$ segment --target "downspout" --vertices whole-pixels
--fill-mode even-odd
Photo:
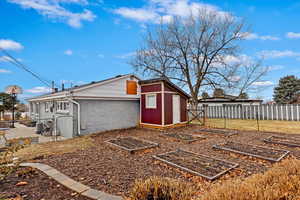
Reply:
[[[68,97],[68,94],[66,94],[66,98],[71,102],[77,105],[77,123],[78,135],[81,135],[81,124],[80,109],[80,104],[71,98],[70,96],[72,96],[72,92],[70,92]]]
[[[77,105],[77,121],[78,125],[77,123],[78,128],[77,126],[78,130],[78,135],[81,135],[81,126],[80,128],[81,124],[80,111],[80,104],[76,101],[70,98],[71,97],[66,97],[68,98],[68,100]]]

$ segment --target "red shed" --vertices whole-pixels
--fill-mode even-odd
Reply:
[[[140,104],[140,126],[151,127],[162,128],[171,126],[179,124],[183,124],[187,123],[188,119],[187,114],[187,103],[190,96],[166,78],[158,78],[156,79],[152,79],[139,81],[141,91]]]

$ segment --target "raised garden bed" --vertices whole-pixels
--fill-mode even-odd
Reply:
[[[207,128],[203,128],[198,131],[212,134],[217,134],[229,137],[230,136],[237,134],[238,134],[238,132],[234,130],[230,130],[214,129]]]
[[[154,156],[154,158],[170,165],[177,168],[195,175],[203,177],[209,180],[213,180],[219,177],[234,168],[238,166],[238,164],[219,159],[212,157],[191,152],[179,149],[178,150]]]
[[[145,150],[151,148],[157,147],[159,145],[156,143],[132,137],[120,137],[122,138],[112,139],[105,142],[108,143],[117,147],[123,149],[132,153],[141,150]]]
[[[292,138],[277,136],[271,136],[263,140],[264,142],[274,144],[278,144],[287,146],[292,147],[300,147],[300,139],[296,138]]]
[[[163,135],[174,138],[181,141],[189,143],[200,140],[205,139],[205,137],[201,136],[187,134],[181,133],[167,133]]]
[[[277,162],[279,161],[286,156],[289,152],[290,151],[285,150],[269,148],[247,144],[238,143],[232,142],[228,142],[221,144],[217,145],[213,145],[214,148],[218,149],[232,152],[244,155],[252,156],[255,157],[270,161]]]

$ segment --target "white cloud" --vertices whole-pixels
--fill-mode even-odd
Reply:
[[[245,65],[250,63],[253,62],[251,57],[244,54],[236,56],[232,55],[228,55],[221,57],[218,58],[213,65],[217,68],[222,67],[224,67],[226,65],[238,65],[245,64]]]
[[[7,50],[20,50],[24,48],[21,44],[12,40],[8,39],[0,39],[0,48]]]
[[[29,89],[27,89],[26,92],[36,94],[40,93],[44,93],[51,92],[51,88],[47,87],[39,86]]]
[[[259,81],[255,82],[251,85],[258,86],[269,86],[274,85],[274,83],[270,81]]]
[[[104,56],[105,55],[101,54],[96,55],[100,58],[104,58]]]
[[[80,85],[88,83],[84,81],[67,80],[61,80],[60,82],[64,84],[68,84],[73,86],[76,85]]]
[[[300,57],[300,52],[296,52],[289,50],[285,50],[281,51],[277,50],[267,50],[260,52],[260,56],[261,55],[266,58],[276,58],[293,57]]]
[[[73,51],[69,49],[65,51],[64,50],[64,54],[69,56],[73,55]]]
[[[158,20],[159,16],[155,11],[151,10],[143,9],[127,8],[123,7],[115,10],[115,13],[120,15],[126,18],[127,18],[143,22],[156,20],[157,18]]]
[[[289,31],[286,35],[286,37],[292,39],[296,39],[300,38],[300,33],[290,32]]]
[[[268,69],[268,71],[271,71],[280,70],[284,68],[284,66],[280,65],[272,65],[274,66],[269,66]]]
[[[272,41],[280,40],[280,38],[278,37],[267,35],[259,35],[255,33],[252,33],[247,32],[243,33],[244,38],[247,40],[252,40],[257,39],[266,41],[264,40],[274,40]]]
[[[131,57],[137,54],[135,53],[137,52],[129,52],[131,53],[127,53],[120,55],[114,56],[117,58],[122,59],[126,59]]]
[[[9,70],[3,69],[0,69],[0,74],[3,73],[13,73]]]
[[[13,61],[10,57],[6,56],[1,56],[0,58],[0,62],[6,62]]]
[[[190,0],[149,0],[146,6],[140,8],[136,8],[122,7],[114,10],[114,13],[126,18],[134,20],[139,22],[143,22],[160,23],[160,22],[167,23],[172,20],[174,16],[187,17],[191,14],[196,15],[204,9],[208,12],[216,14],[218,17],[222,18],[232,16],[227,12],[222,11],[217,7],[209,4],[194,2]]]
[[[14,3],[19,5],[23,8],[26,9],[33,9],[35,10],[42,15],[46,16],[49,18],[62,21],[73,27],[78,28],[82,26],[82,21],[92,21],[97,17],[89,10],[85,9],[81,12],[77,13],[73,12],[72,11],[65,8],[64,5],[65,3],[72,4],[78,4],[82,5],[87,4],[87,0],[8,0],[9,2]]]
[[[0,56],[0,62],[13,62],[15,61],[11,58],[7,56]],[[18,60],[20,62],[23,60],[19,58],[16,58],[16,60]]]
[[[241,80],[241,77],[239,76],[230,76],[228,79],[233,82],[237,82]]]

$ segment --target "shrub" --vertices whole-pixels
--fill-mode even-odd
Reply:
[[[245,180],[239,179],[232,181],[223,182],[222,184],[217,185],[210,191],[202,196],[200,200],[263,200],[290,200],[295,199],[295,200],[300,198],[300,161],[295,159],[288,159],[276,164],[267,172],[261,174],[257,174],[247,178]]]
[[[15,117],[18,121],[21,117],[22,115],[20,112],[16,112]]]
[[[12,145],[14,146],[7,147],[6,151],[0,152],[0,184],[2,180],[3,180],[17,169],[19,165],[19,163],[13,163],[13,154],[19,150],[19,149],[23,147],[24,146],[18,145]]]
[[[132,190],[130,194],[130,200],[190,200],[194,194],[195,192],[191,186],[185,183],[173,179],[156,177],[151,177],[151,178],[144,180],[145,181],[141,180],[136,181]]]

